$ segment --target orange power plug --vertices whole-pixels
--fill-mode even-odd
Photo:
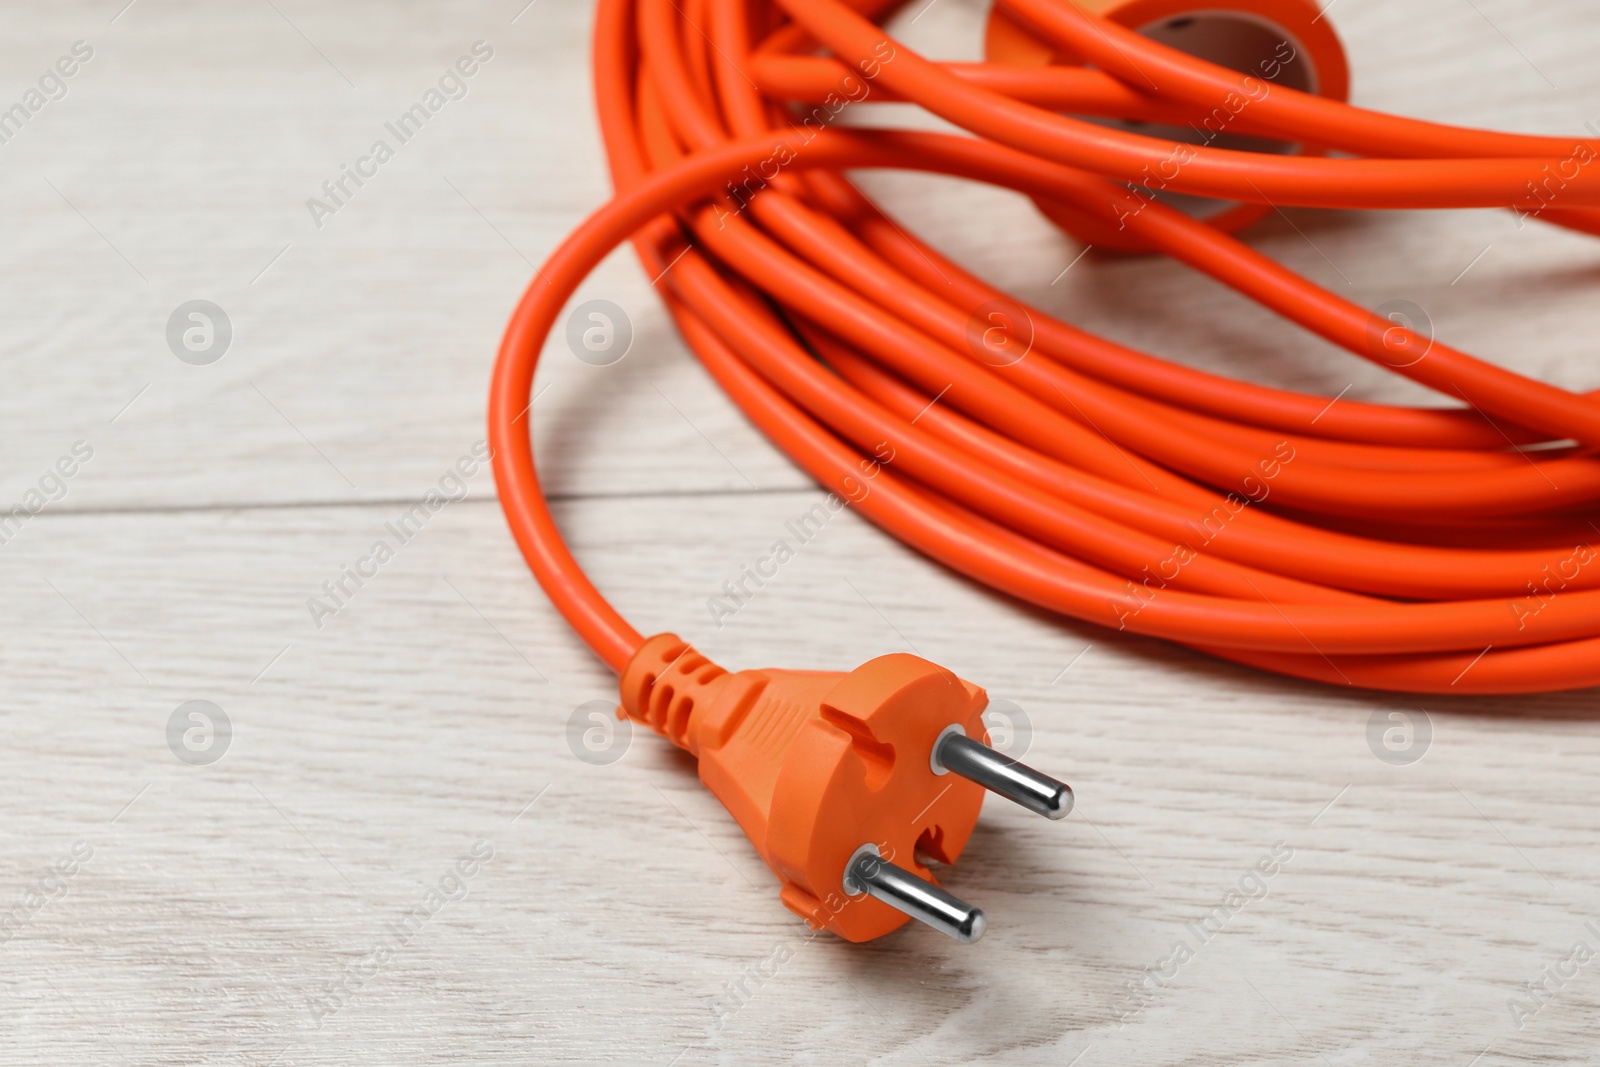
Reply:
[[[700,778],[732,814],[780,881],[780,900],[810,925],[858,942],[882,936],[914,917],[966,943],[982,935],[984,914],[939,888],[927,864],[954,864],[974,829],[986,787],[1053,819],[1064,817],[1072,805],[1071,789],[987,747],[982,715],[988,702],[984,691],[920,657],[902,654],[879,657],[848,673],[771,670],[725,671],[671,633],[647,639],[622,672],[620,715],[644,724],[697,757]]]

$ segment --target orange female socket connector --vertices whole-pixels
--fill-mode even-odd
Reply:
[[[1073,0],[1078,8],[1145,37],[1253,79],[1230,99],[1222,96],[1215,107],[1167,116],[1152,114],[1137,118],[1101,118],[1108,126],[1188,145],[1287,155],[1325,155],[1322,146],[1249,135],[1240,129],[1239,118],[1250,105],[1249,84],[1259,93],[1285,88],[1343,102],[1349,94],[1349,69],[1343,46],[1317,2],[1303,0]],[[1068,45],[1053,44],[1033,33],[1001,4],[992,7],[985,32],[984,51],[988,65],[1026,69],[1086,68],[1090,61]],[[1102,251],[1149,252],[1155,248],[1132,231],[1106,226],[1068,204],[1046,197],[1034,198],[1041,212],[1071,234]],[[1271,213],[1271,205],[1178,195],[1163,196],[1166,201],[1223,232],[1235,232]]]

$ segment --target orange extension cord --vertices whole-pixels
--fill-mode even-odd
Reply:
[[[878,26],[896,0],[599,0],[594,60],[599,107],[617,195],[565,240],[530,284],[507,329],[494,374],[488,423],[504,510],[526,559],[556,606],[606,663],[620,671],[643,640],[588,581],[558,534],[536,477],[527,418],[537,358],[554,322],[584,277],[629,237],[690,346],[747,416],[818,481],[917,550],[1004,593],[1085,621],[1182,643],[1231,661],[1337,685],[1451,694],[1551,691],[1600,685],[1600,426],[1600,402],[1496,367],[1386,321],[1277,265],[1235,239],[1130,187],[1157,174],[1171,191],[1247,203],[1360,209],[1501,208],[1529,201],[1531,181],[1560,192],[1539,220],[1600,235],[1600,141],[1476,131],[1383,115],[1275,85],[1239,113],[1235,130],[1363,158],[1274,155],[1185,146],[1068,117],[1064,113],[1188,123],[1241,89],[1242,75],[1163,46],[1062,0],[999,0],[1007,15],[1090,65],[1039,69],[935,62],[917,55]],[[1116,232],[1189,265],[1318,335],[1438,392],[1453,406],[1417,409],[1301,395],[1192,370],[1105,340],[1009,298],[901,230],[843,176],[853,168],[896,168],[958,176],[1048,199],[1081,220],[1077,233]],[[916,103],[972,137],[800,123],[831,92],[857,97],[866,84],[873,99]]]

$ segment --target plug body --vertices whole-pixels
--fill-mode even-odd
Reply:
[[[941,774],[931,757],[942,735],[955,725],[969,738],[984,739],[985,692],[931,662],[906,654],[881,656],[847,673],[776,670],[724,671],[673,634],[661,634],[647,640],[622,673],[620,714],[651,728],[698,758],[699,778],[733,815],[779,880],[781,902],[815,929],[827,929],[855,943],[873,939],[906,924],[909,915],[865,892],[848,877],[852,858],[866,845],[875,846],[880,859],[937,886],[923,859],[954,864],[975,828],[985,788],[956,774]]]

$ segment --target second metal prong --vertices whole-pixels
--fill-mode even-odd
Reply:
[[[963,943],[973,943],[981,937],[986,926],[983,912],[913,873],[883,859],[875,846],[868,844],[858,849],[847,864],[843,884],[850,894],[865,893]]]
[[[1064,818],[1073,808],[1073,793],[1069,786],[1045,775],[969,737],[957,727],[944,731],[936,744],[933,761],[935,766],[959,775],[1038,814],[1054,820]]]

